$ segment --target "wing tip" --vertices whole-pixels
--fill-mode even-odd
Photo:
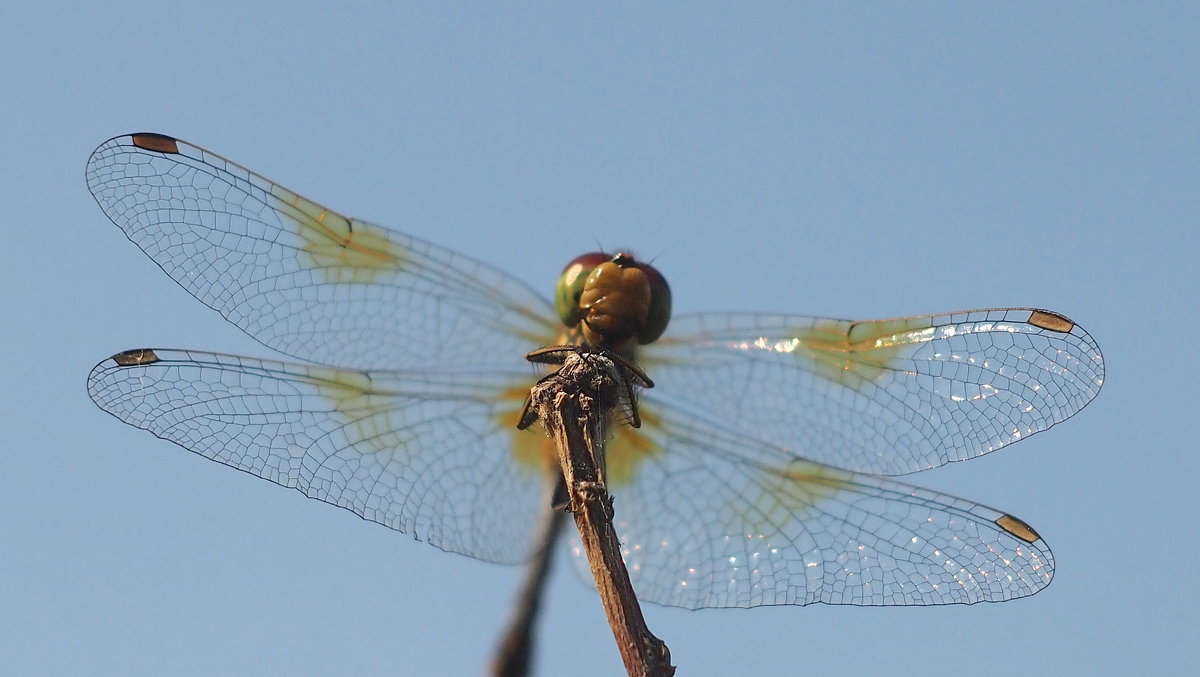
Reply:
[[[153,364],[161,360],[153,349],[131,349],[116,354],[111,357],[117,366],[124,367]]]
[[[1008,514],[1004,514],[995,520],[995,524],[1003,530],[1013,536],[1032,544],[1041,538],[1034,529],[1022,520],[1013,516]]]
[[[179,154],[178,142],[177,139],[166,135],[155,133],[137,133],[131,135],[132,144],[136,147],[146,150],[168,154]]]
[[[1062,333],[1069,333],[1074,329],[1075,323],[1071,320],[1060,314],[1051,311],[1043,310],[1034,310],[1028,320],[1029,324],[1051,331]]]

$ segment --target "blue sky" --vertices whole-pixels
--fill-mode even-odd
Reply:
[[[14,674],[479,674],[491,653],[521,572],[447,553],[187,452],[114,420],[91,405],[83,381],[92,364],[121,348],[173,346],[272,356],[170,281],[104,217],[85,188],[82,166],[93,148],[116,133],[158,130],[211,148],[329,206],[486,259],[549,292],[560,266],[582,251],[622,246],[654,259],[671,281],[677,310],[759,310],[870,318],[993,306],[1030,305],[1059,310],[1089,329],[1104,351],[1109,379],[1098,399],[1074,420],[995,455],[911,477],[910,481],[1009,510],[1036,526],[1056,553],[1055,583],[1036,597],[1002,604],[941,608],[798,607],[696,612],[647,607],[649,626],[670,645],[681,675],[730,674],[1172,674],[1196,663],[1200,594],[1192,568],[1199,557],[1194,416],[1200,199],[1200,9],[1183,2],[966,8],[953,3],[825,9],[779,5],[581,9],[552,4],[497,8],[444,3],[422,7],[119,3],[102,8],[68,3],[1,9],[0,83],[6,96],[0,182],[8,260],[1,268],[0,417],[5,472],[0,475],[0,661]],[[547,675],[583,660],[584,674],[621,674],[619,659],[595,595],[561,565],[553,581],[537,659]]]

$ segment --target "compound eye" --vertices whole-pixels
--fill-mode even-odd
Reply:
[[[646,275],[650,288],[650,304],[645,321],[637,335],[639,344],[649,344],[658,339],[665,331],[670,320],[672,300],[670,288],[662,274],[654,267],[645,263],[638,263],[640,267]]]
[[[579,256],[570,261],[563,270],[557,283],[555,295],[555,309],[561,321],[569,328],[575,327],[581,319],[579,301],[589,276],[597,266],[612,259],[611,255],[601,252],[591,252]]]

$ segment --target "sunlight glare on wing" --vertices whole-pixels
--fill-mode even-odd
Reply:
[[[823,603],[870,605],[921,605],[999,601],[1032,594],[1045,587],[1053,576],[1053,558],[1043,541],[1014,517],[968,501],[881,478],[842,471],[795,458],[779,466],[762,465],[755,460],[787,456],[786,452],[706,423],[683,412],[665,408],[660,425],[652,431],[667,453],[646,458],[631,486],[615,491],[617,531],[623,538],[623,554],[640,599],[687,608]]]
[[[1078,325],[1046,310],[1011,308],[862,322],[782,315],[704,314],[676,317],[663,340],[643,348],[638,358],[657,383],[645,399],[667,401],[698,412],[712,412],[748,433],[810,460],[853,471],[892,475],[915,472],[978,456],[1053,426],[1078,412],[1098,393],[1104,378],[1103,358],[1093,339]]]

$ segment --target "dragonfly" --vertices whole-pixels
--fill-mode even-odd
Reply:
[[[436,244],[335,212],[204,148],[162,134],[116,136],[97,148],[87,163],[86,182],[104,213],[176,283],[285,360],[163,348],[127,350],[101,361],[88,376],[88,393],[103,411],[191,451],[345,509],[445,550],[493,562],[518,563],[531,557],[539,514],[547,508],[545,478],[559,471],[547,438],[517,428],[529,388],[541,375],[524,360],[536,348],[580,340],[581,287],[599,266],[629,254],[586,254],[566,266],[553,301],[509,273]],[[893,478],[994,452],[1072,417],[1097,395],[1105,379],[1102,353],[1085,329],[1058,312],[1032,308],[998,308],[865,321],[764,313],[703,313],[645,320],[656,325],[621,349],[654,383],[637,400],[640,427],[617,426],[607,444],[607,475],[629,577],[641,601],[687,608],[809,604],[924,605],[1002,601],[1034,594],[1052,582],[1052,552],[1034,528],[1012,514]],[[638,261],[644,278],[661,274]]]

